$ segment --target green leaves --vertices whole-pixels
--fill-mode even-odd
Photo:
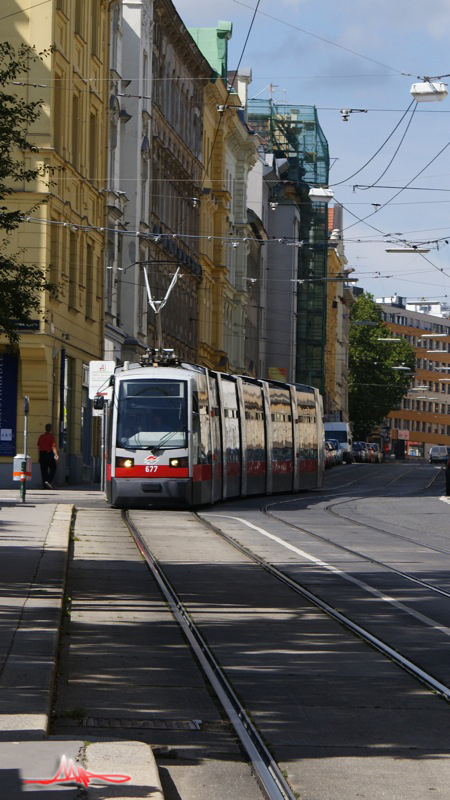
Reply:
[[[372,295],[364,293],[356,301],[352,307],[350,317],[349,388],[349,410],[355,438],[364,440],[383,420],[386,415],[397,408],[410,385],[415,369],[415,351],[408,341],[400,337],[394,341],[380,341],[385,338],[393,338],[397,335],[392,333],[383,322],[381,309],[374,301]]]
[[[24,153],[36,151],[36,147],[27,139],[27,129],[39,116],[42,101],[29,102],[15,93],[11,81],[27,80],[27,75],[34,62],[44,56],[23,44],[17,50],[7,42],[2,42],[0,53],[0,200],[15,195],[17,183],[21,186],[37,179],[38,171],[25,164]],[[23,219],[23,212],[10,203],[0,205],[0,234],[4,235],[0,243],[0,332],[5,333],[10,342],[18,342],[17,323],[29,323],[32,314],[40,310],[40,292],[47,290],[52,291],[53,287],[47,280],[41,268],[29,263],[21,263],[19,254],[12,252],[9,234],[18,227]]]

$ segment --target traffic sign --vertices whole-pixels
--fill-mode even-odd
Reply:
[[[91,361],[89,365],[89,398],[92,399],[98,394],[106,395],[109,383],[109,379],[114,372],[116,365],[114,361]]]

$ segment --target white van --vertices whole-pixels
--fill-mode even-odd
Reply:
[[[345,422],[324,422],[325,440],[336,439],[339,444],[339,448],[342,452],[343,456],[343,461],[346,463],[353,463],[352,444],[352,436],[350,424]]]
[[[446,462],[448,458],[448,451],[446,446],[431,446],[429,453],[429,463],[438,462]]]

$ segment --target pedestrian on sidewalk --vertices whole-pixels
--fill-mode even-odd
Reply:
[[[45,433],[41,434],[38,440],[39,461],[41,472],[43,489],[53,489],[52,483],[56,472],[57,464],[59,458],[55,439],[52,432],[52,425],[48,423],[45,427]]]

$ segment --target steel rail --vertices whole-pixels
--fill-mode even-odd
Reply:
[[[362,552],[333,541],[325,536],[321,535],[295,523],[284,519],[268,509],[277,503],[262,508],[264,514],[285,525],[301,532],[314,539],[327,544],[336,549],[357,557],[368,563],[380,566],[401,577],[433,592],[444,596],[450,599],[450,590],[446,590],[417,577],[411,574],[398,569]],[[443,554],[450,554],[450,551],[433,547],[414,540],[408,537],[395,534],[380,528],[362,523],[345,516],[332,511],[327,507],[325,510],[329,513],[348,523],[360,525],[362,527],[367,527],[380,533],[398,538],[401,538],[417,546]]]
[[[335,507],[344,505],[354,501],[352,498],[338,502],[334,502],[326,506],[325,510],[331,515],[364,528],[367,528],[394,538],[400,539],[422,547],[433,552],[450,555],[450,550],[436,547],[419,542],[407,536],[384,529],[366,522],[362,522],[351,517],[341,514],[334,510]],[[410,493],[411,496],[416,493],[423,492],[430,488],[440,474],[442,470],[439,470],[427,484],[422,488]],[[360,501],[364,499],[364,497],[358,497],[357,500]],[[386,484],[388,486],[396,480]],[[365,496],[370,499],[369,493]],[[402,477],[398,476],[397,480]]]
[[[387,657],[426,686],[439,694],[448,701],[450,697],[450,688],[422,669],[417,665],[380,639],[331,606],[315,594],[298,583],[276,567],[272,565],[208,521],[195,514],[198,519],[211,530],[259,565],[274,577],[330,616],[382,654]]]
[[[236,695],[209,647],[153,555],[143,539],[136,525],[131,521],[128,511],[124,510],[122,516],[130,531],[138,548],[151,571],[174,616],[191,646],[233,727],[251,761],[257,779],[269,800],[296,800],[296,796],[292,791],[282,773]],[[206,523],[199,518],[203,525]]]
[[[334,502],[326,506],[324,510],[331,515],[355,525],[373,530],[379,533],[406,541],[437,553],[450,555],[450,551],[443,548],[439,548],[419,542],[407,536],[390,531],[339,513],[333,510],[337,506],[344,505],[357,500],[359,501],[370,498],[370,494],[379,487],[373,489],[369,489],[365,496]],[[372,562],[386,567],[389,566],[381,562],[370,558],[358,552],[337,544],[326,538],[295,524],[282,519],[268,510],[274,506],[286,505],[297,502],[308,501],[310,497],[300,498],[297,497],[286,500],[275,501],[262,508],[264,513],[285,524],[298,529],[314,538],[325,542],[359,556]],[[427,484],[423,488],[416,490],[416,493],[428,490],[442,471],[440,469]],[[385,485],[389,486],[394,483],[407,473],[403,472]],[[423,585],[430,588],[435,588],[430,584],[423,582]],[[408,576],[408,573],[403,573],[397,571],[399,575]],[[388,568],[395,572],[394,568],[388,567]],[[346,484],[336,488],[343,488]],[[327,494],[326,490],[323,494]]]

